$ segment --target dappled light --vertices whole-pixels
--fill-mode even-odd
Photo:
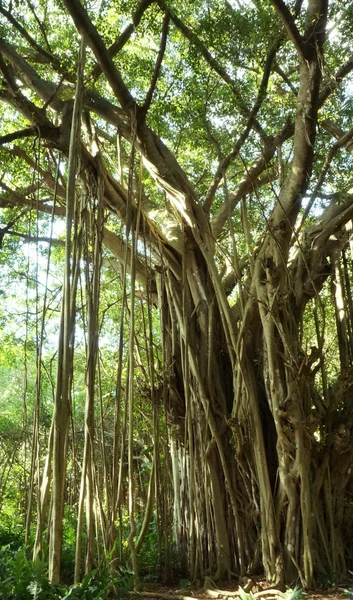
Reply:
[[[211,0],[207,2],[171,0],[38,0],[0,1],[0,263],[0,599],[116,598],[125,596],[171,600],[223,598],[300,600],[319,597],[349,598],[353,568],[353,233],[353,110],[352,5],[334,0]]]

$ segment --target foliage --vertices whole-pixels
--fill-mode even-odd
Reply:
[[[123,571],[113,576],[106,568],[101,571],[96,569],[87,574],[81,583],[69,587],[61,585],[54,585],[49,582],[47,576],[47,565],[38,558],[34,562],[28,558],[25,547],[18,548],[12,543],[1,547],[0,552],[0,600],[59,600],[69,598],[73,600],[107,600],[113,590],[115,597],[121,597],[131,588],[132,584],[131,574]]]
[[[303,590],[299,587],[295,587],[294,589],[288,589],[286,592],[285,596],[285,600],[305,600],[307,597]]]
[[[343,578],[352,566],[352,459],[353,417],[351,400],[353,355],[352,181],[352,8],[337,0],[280,1],[108,0],[38,0],[0,3],[0,168],[0,494],[1,538],[5,544],[18,534],[15,544],[3,550],[4,595],[104,596],[115,580],[103,568],[119,564],[118,588],[131,584],[130,562],[142,578],[178,567],[192,580],[205,572],[225,578],[242,569],[264,571],[271,580],[312,582],[322,572]],[[61,556],[61,580],[68,585],[81,574],[85,553],[89,572],[82,583],[69,589],[50,587],[46,579],[46,556]],[[72,101],[81,97],[76,72],[83,69],[82,116],[75,122]],[[45,562],[30,562],[22,538],[43,554]],[[50,553],[43,538],[55,539],[62,552]],[[86,45],[86,62],[77,59],[81,35]],[[133,550],[141,532],[145,535],[138,557]],[[64,219],[73,200],[74,218]],[[74,230],[71,242],[67,237],[72,219]],[[75,124],[80,132],[69,143]],[[75,144],[80,159],[72,161]]]

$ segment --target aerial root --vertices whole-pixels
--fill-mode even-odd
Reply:
[[[213,581],[208,577],[206,577],[202,588],[192,593],[192,595],[183,595],[179,589],[177,593],[170,592],[164,593],[143,591],[137,592],[136,591],[129,593],[140,598],[152,598],[160,600],[195,600],[199,594],[205,595],[209,598],[224,600],[228,600],[241,597],[239,590],[235,591],[230,591],[218,589],[215,587]],[[277,589],[269,588],[251,594],[253,599],[274,600],[281,600],[285,598],[285,594],[281,591]],[[256,583],[253,580],[249,579],[243,587],[241,588],[244,593],[249,593]]]

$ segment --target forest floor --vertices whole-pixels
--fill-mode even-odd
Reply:
[[[196,588],[194,590],[190,587],[183,589],[173,589],[169,587],[163,587],[158,584],[151,584],[143,585],[141,592],[135,595],[144,600],[213,600],[217,599],[224,600],[235,600],[242,597],[238,592],[239,588],[239,583],[219,585],[219,589],[214,588],[201,590]],[[326,589],[304,590],[302,595],[292,596],[301,600],[353,600],[353,584],[348,585],[339,585],[334,588]],[[257,579],[253,584],[249,581],[250,586],[245,584],[243,587],[247,592],[251,586],[252,597],[256,600],[281,600],[285,598],[285,593],[269,588],[267,583],[263,580]]]

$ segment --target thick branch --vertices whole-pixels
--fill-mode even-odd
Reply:
[[[32,102],[22,94],[19,90],[15,95],[8,90],[0,89],[0,100],[12,106],[30,122],[37,126],[39,124],[53,127],[48,119],[46,118],[44,113]]]
[[[270,0],[272,5],[274,6],[278,14],[283,22],[289,37],[293,43],[301,59],[304,60],[305,58],[305,50],[302,38],[298,30],[292,15],[290,11],[283,0]]]
[[[352,152],[353,127],[347,132],[342,134],[342,135],[333,146],[330,150],[325,161],[324,165],[317,182],[306,207],[304,211],[299,225],[297,229],[296,234],[297,236],[301,229],[306,219],[310,212],[312,207],[315,202],[317,195],[320,191],[333,159],[339,150],[343,147],[345,147]]]
[[[120,35],[114,43],[109,47],[108,52],[109,55],[112,59],[120,51],[129,40],[139,24],[141,20],[143,15],[148,8],[155,0],[141,0],[132,18],[132,23],[130,23]],[[95,80],[101,75],[102,71],[100,64],[97,64],[93,69],[89,78]]]
[[[42,242],[58,246],[65,247],[65,241],[60,239],[45,237],[47,236],[33,236],[10,230],[9,229],[6,233],[15,237],[19,237],[24,241],[28,243],[33,243]],[[0,239],[1,237],[1,230],[0,232]]]
[[[342,204],[331,204],[324,212],[320,219],[320,229],[316,236],[312,246],[314,250],[321,251],[325,243],[329,240],[330,236],[342,229],[342,228],[348,221],[352,219],[353,213],[353,194],[348,194],[346,201]]]
[[[293,158],[292,167],[281,189],[278,201],[273,211],[271,219],[272,227],[281,229],[281,233],[278,233],[278,243],[285,255],[290,238],[293,226],[301,204],[301,200],[310,179],[313,161],[316,134],[317,116],[320,101],[319,92],[322,75],[322,54],[325,35],[325,28],[327,12],[327,0],[312,0],[309,4],[307,15],[307,20],[316,18],[310,27],[311,39],[306,52],[306,59],[300,63],[300,86],[298,94],[295,124]],[[312,14],[315,8],[316,13]]]
[[[0,136],[0,145],[2,145],[11,142],[15,140],[33,136],[38,135],[38,129],[34,127],[30,127],[22,130],[13,132],[2,136]]]
[[[298,92],[297,90],[293,84],[290,79],[287,75],[281,68],[278,64],[276,65],[275,65],[274,69],[280,76],[287,85],[291,90],[296,97]]]
[[[5,194],[0,197],[0,207],[4,208],[13,206],[20,207],[34,208],[42,212],[62,217],[65,217],[66,211],[65,207],[56,205],[55,207],[42,201],[28,199],[25,195],[13,190],[1,181],[0,186],[5,190]],[[126,250],[128,253],[128,260],[130,260],[131,250],[121,238],[106,228],[103,228],[103,243],[111,252],[118,261],[123,265],[126,257]],[[136,267],[137,273],[137,278],[140,284],[146,287],[146,279],[148,276],[151,293],[155,294],[156,292],[153,272],[147,267],[143,258],[137,257]],[[30,236],[10,230],[14,222],[11,221],[6,228],[0,229],[0,238],[2,239],[5,233],[20,237],[26,241],[33,242],[37,241],[50,242],[50,238]],[[61,240],[52,240],[53,244],[65,246],[65,241]]]
[[[229,216],[229,210],[231,213],[244,196],[255,189],[257,185],[257,179],[269,165],[276,151],[277,147],[283,144],[283,142],[291,138],[294,131],[293,123],[289,122],[278,135],[271,139],[266,143],[262,152],[258,159],[248,168],[244,176],[238,184],[236,190],[229,195],[228,202],[224,202],[218,210],[212,221],[212,232],[215,239],[219,236]]]
[[[126,260],[131,261],[131,249],[129,245],[127,246],[125,241],[124,241],[105,227],[103,228],[103,243],[112,253],[117,259],[122,266],[124,265]],[[148,278],[151,291],[156,294],[156,289],[153,272],[146,266],[144,259],[136,255],[136,276],[139,283],[146,287],[147,284],[146,279]],[[151,282],[153,282],[153,285],[151,289]]]
[[[339,68],[334,76],[325,86],[320,93],[320,106],[322,105],[333,91],[335,91],[344,78],[353,70],[353,57],[351,57],[346,63]]]
[[[34,203],[32,199],[28,199],[24,194],[17,191],[13,190],[6,185],[2,182],[0,182],[0,187],[6,192],[2,195],[0,195],[0,207],[4,208],[9,207],[21,207],[26,206],[31,209],[33,206],[40,211],[45,213],[52,214],[54,210],[54,214],[58,216],[65,217],[65,208],[57,205],[53,210],[53,206],[45,202],[36,200]]]
[[[32,90],[36,91],[43,100],[46,101],[53,95],[55,95],[57,89],[55,84],[51,82],[43,80],[33,68],[29,64],[26,60],[22,58],[12,46],[2,38],[0,38],[0,51],[12,65],[17,72],[20,79],[22,79]],[[55,108],[54,101],[52,102],[53,108]]]
[[[348,152],[353,153],[352,129],[345,133],[342,129],[333,122],[332,119],[325,119],[319,123],[325,130],[338,140],[337,144],[339,144],[338,148],[344,147]]]
[[[21,148],[17,146],[14,146],[11,151],[13,155],[21,158],[33,169],[37,171],[43,178],[43,180],[48,187],[52,190],[56,189],[57,196],[62,199],[65,199],[66,193],[65,188],[55,181],[55,179],[50,172],[44,169],[31,157]]]
[[[137,103],[126,86],[120,73],[115,66],[111,57],[103,41],[96,28],[90,19],[86,11],[79,0],[64,0],[64,3],[74,22],[79,32],[87,37],[88,43],[94,53],[97,60],[101,67],[113,91],[125,112],[132,113],[137,110]]]

